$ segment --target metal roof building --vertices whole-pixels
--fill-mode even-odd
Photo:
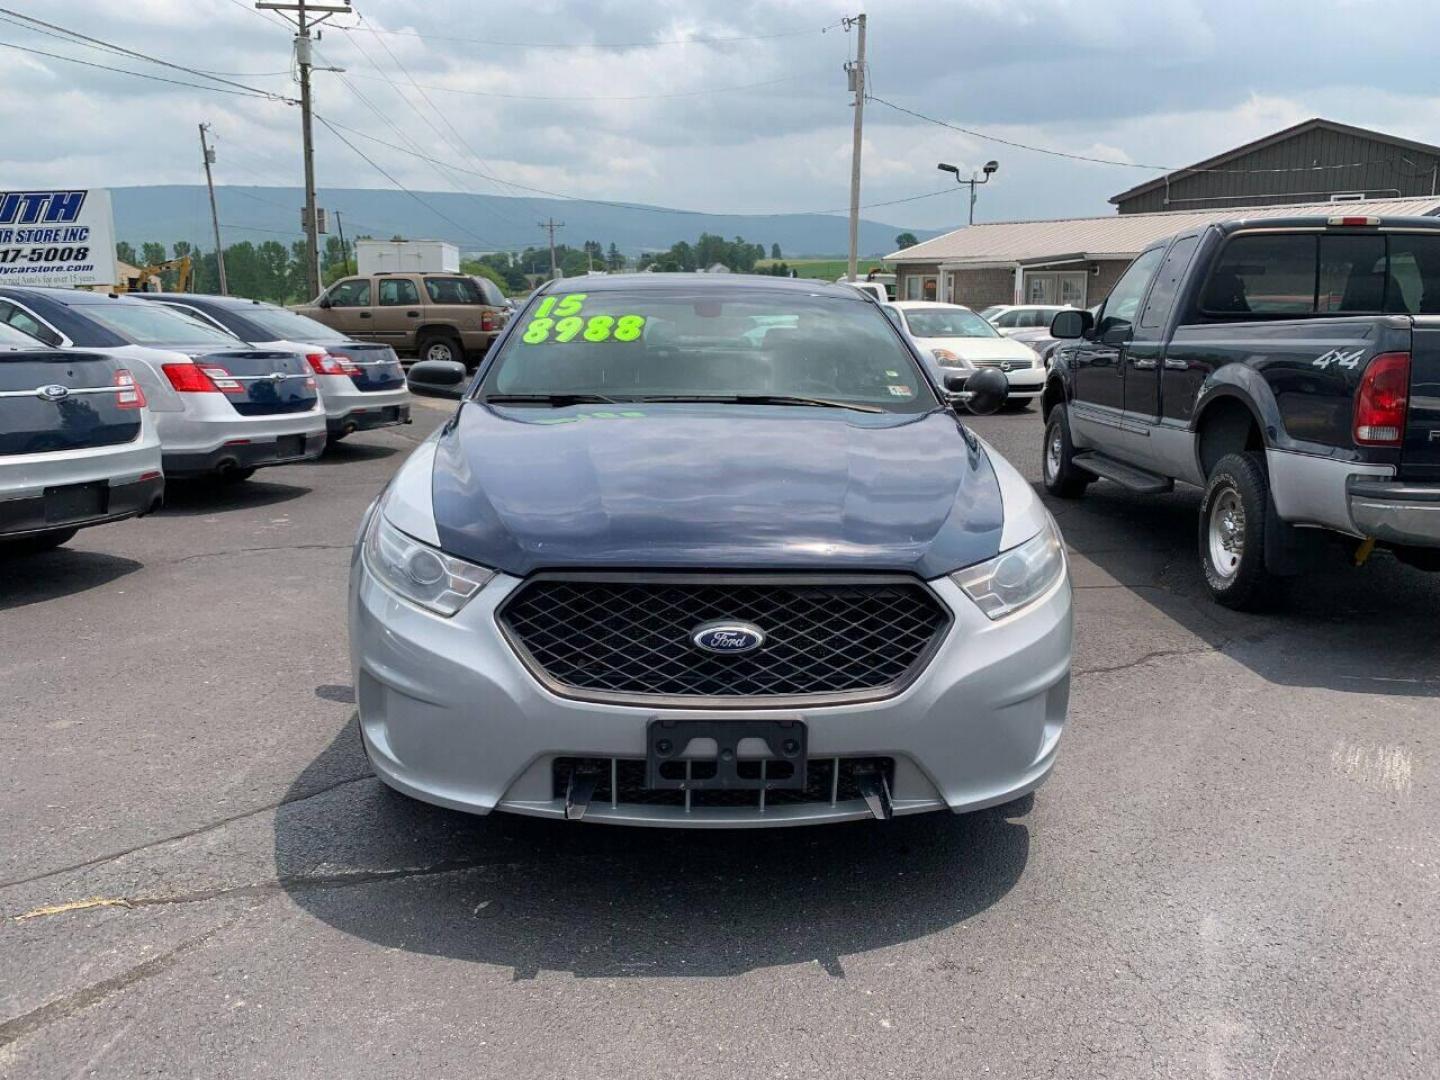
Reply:
[[[1351,215],[1440,216],[1440,195],[1421,198],[1387,199],[1168,212],[1124,214],[1101,217],[980,224],[954,231],[886,256],[897,268],[896,298],[948,300],[973,307],[1017,303],[1091,305],[1103,299],[1128,262],[1153,242],[1191,227],[1220,221],[1274,217]]]

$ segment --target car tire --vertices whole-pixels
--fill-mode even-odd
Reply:
[[[79,532],[77,528],[53,530],[17,538],[12,540],[0,541],[0,554],[11,556],[33,555],[47,552],[65,544]]]
[[[1052,410],[1046,427],[1042,451],[1042,476],[1045,488],[1052,495],[1067,499],[1080,498],[1093,480],[1091,476],[1074,465],[1074,449],[1069,432],[1067,411],[1063,405],[1056,405]]]
[[[1262,454],[1254,452],[1227,454],[1216,463],[1209,476],[1200,508],[1198,537],[1202,569],[1209,594],[1219,604],[1238,611],[1261,611],[1273,602],[1279,581],[1265,566],[1265,536],[1269,504],[1268,481]]]
[[[419,358],[423,361],[441,361],[467,363],[462,343],[456,335],[444,333],[431,333],[421,339],[418,349]]]

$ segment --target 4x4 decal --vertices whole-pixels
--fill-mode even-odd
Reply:
[[[1323,369],[1327,369],[1333,365],[1352,370],[1358,367],[1366,351],[1363,347],[1353,350],[1333,349],[1321,355],[1312,362],[1312,366]]]

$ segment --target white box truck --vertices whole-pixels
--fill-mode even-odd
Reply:
[[[424,240],[389,241],[362,239],[355,242],[358,275],[390,272],[425,272],[458,273],[460,269],[459,248],[455,245],[444,241]]]

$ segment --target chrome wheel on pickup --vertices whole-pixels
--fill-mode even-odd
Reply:
[[[1245,512],[1238,493],[1234,488],[1226,488],[1213,503],[1210,508],[1208,537],[1210,560],[1218,575],[1229,578],[1238,570],[1244,551]]]
[[[1265,566],[1265,533],[1268,502],[1268,484],[1263,455],[1252,452],[1225,455],[1212,469],[1200,509],[1199,546],[1206,585],[1215,601],[1238,610],[1258,610],[1268,605],[1278,580]]]
[[[1067,412],[1063,405],[1056,405],[1051,411],[1045,432],[1042,464],[1044,485],[1050,494],[1064,498],[1076,498],[1082,495],[1093,477],[1073,465],[1074,450],[1069,433]]]

